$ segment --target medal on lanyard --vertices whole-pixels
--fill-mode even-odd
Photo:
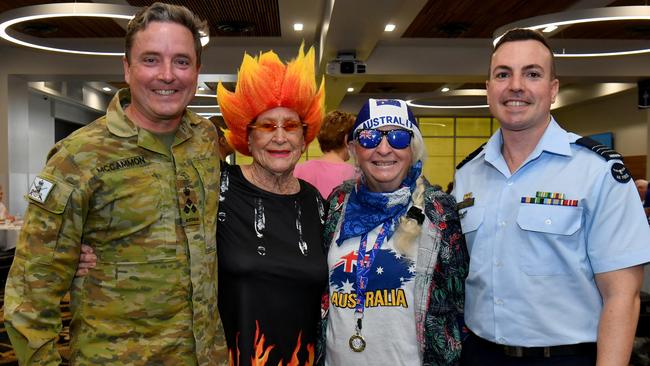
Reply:
[[[382,226],[367,260],[365,259],[367,239],[367,233],[362,236],[358,252],[356,272],[356,299],[355,316],[356,320],[355,329],[355,333],[349,338],[349,347],[355,352],[363,352],[366,346],[366,342],[361,334],[362,328],[362,323],[365,306],[365,296],[368,284],[368,274],[377,252],[380,248],[384,240],[390,231],[391,223],[387,222]]]
[[[349,345],[351,349],[355,352],[361,352],[365,349],[366,345],[366,341],[361,334],[362,322],[362,318],[363,314],[361,314],[361,317],[357,319],[357,323],[355,329],[355,334],[352,335],[349,340]],[[355,315],[357,314],[355,311]]]

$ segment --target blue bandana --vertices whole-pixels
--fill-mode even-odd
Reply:
[[[376,227],[389,221],[392,222],[391,229],[387,237],[389,240],[392,235],[399,217],[403,216],[407,210],[411,198],[411,194],[415,189],[417,179],[421,174],[422,166],[422,162],[419,161],[411,167],[407,175],[397,190],[393,192],[373,192],[368,189],[367,184],[363,180],[351,192],[345,209],[344,218],[341,226],[339,238],[336,241],[340,246],[346,239],[363,235],[371,231]]]

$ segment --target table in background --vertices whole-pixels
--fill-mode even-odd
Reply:
[[[16,223],[10,223],[6,222],[4,223],[0,223],[0,251],[5,251],[10,249],[15,248],[18,237],[22,226],[22,222]]]

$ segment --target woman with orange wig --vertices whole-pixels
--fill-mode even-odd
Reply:
[[[301,46],[297,57],[285,65],[273,51],[263,53],[256,57],[245,55],[238,76],[235,92],[228,91],[220,84],[217,91],[218,99],[228,130],[226,136],[230,145],[242,154],[252,156],[253,160],[249,165],[223,167],[217,235],[219,264],[219,310],[222,318],[232,364],[303,365],[313,363],[317,324],[320,317],[320,300],[328,278],[326,258],[321,245],[322,218],[324,210],[320,195],[313,186],[292,176],[294,168],[306,146],[317,136],[323,115],[324,87],[316,88],[313,47],[305,54]]]

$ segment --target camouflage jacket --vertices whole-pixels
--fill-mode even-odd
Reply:
[[[71,294],[71,363],[77,365],[214,365],[225,352],[224,337],[217,307],[216,218],[219,187],[219,163],[216,132],[210,123],[190,112],[185,112],[170,149],[151,133],[134,125],[126,116],[122,107],[130,102],[130,91],[125,89],[118,92],[108,108],[107,114],[55,145],[42,172],[37,176],[27,196],[29,203],[6,288],[5,303],[6,327],[21,365],[57,365],[61,360],[54,343],[61,326],[59,302],[68,290]],[[92,245],[98,257],[97,265],[86,277],[73,280],[79,257],[81,242]]]
[[[415,284],[415,316],[417,335],[423,365],[456,365],[460,358],[461,340],[463,333],[464,282],[469,269],[469,257],[456,208],[456,203],[453,197],[433,187],[425,179],[424,210],[425,216],[418,244]],[[324,250],[328,251],[340,224],[350,192],[354,187],[354,181],[348,181],[332,192],[328,200],[329,208],[324,229],[323,240]],[[319,327],[319,339],[316,346],[317,357],[316,365],[324,365],[329,301],[327,293],[321,303],[323,318]]]

